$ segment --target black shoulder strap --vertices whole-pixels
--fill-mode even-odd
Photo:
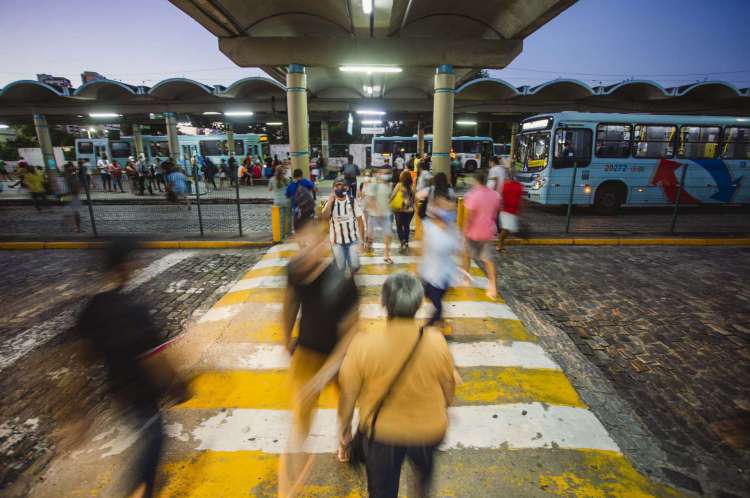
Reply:
[[[376,405],[373,411],[372,421],[368,429],[368,438],[370,442],[374,439],[375,431],[375,427],[379,413],[381,410],[386,400],[392,391],[393,388],[412,359],[423,335],[424,328],[420,327],[418,336],[416,341],[405,361],[396,375],[390,385]]]

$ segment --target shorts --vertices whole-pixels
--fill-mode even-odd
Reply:
[[[502,211],[500,214],[500,220],[501,228],[510,232],[515,233],[519,231],[518,218],[516,214],[511,213]]]
[[[390,214],[387,214],[383,216],[370,216],[368,220],[370,222],[372,230],[370,233],[374,237],[382,236],[383,237],[390,237],[392,233],[392,223]]]
[[[492,259],[492,241],[475,241],[467,238],[466,241],[467,250],[471,259],[478,260],[488,260]]]

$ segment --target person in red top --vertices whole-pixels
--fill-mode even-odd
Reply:
[[[500,216],[501,231],[497,247],[498,251],[504,251],[504,241],[510,233],[517,233],[519,229],[518,214],[520,206],[521,197],[523,193],[523,187],[514,177],[511,170],[507,175],[502,188],[502,208]]]

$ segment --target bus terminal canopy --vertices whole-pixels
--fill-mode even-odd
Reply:
[[[0,89],[0,123],[30,122],[32,114],[44,114],[51,123],[89,123],[91,113],[113,113],[123,115],[110,119],[114,122],[148,122],[148,113],[174,112],[197,115],[207,113],[219,114],[240,109],[251,110],[257,120],[279,119],[286,114],[286,86],[271,78],[253,77],[237,81],[228,86],[213,86],[181,78],[164,80],[151,87],[137,86],[109,80],[94,81],[73,90],[61,89],[35,81],[27,80],[13,82]],[[653,81],[624,81],[615,85],[591,87],[580,81],[565,79],[552,80],[533,87],[516,87],[500,79],[483,78],[470,81],[456,88],[455,113],[457,117],[467,116],[483,121],[502,121],[506,118],[567,110],[598,112],[638,112],[669,114],[750,115],[750,88],[739,89],[722,81],[707,81],[686,86],[666,88]],[[373,98],[343,94],[335,96],[336,88],[328,88],[320,95],[309,90],[310,119],[346,119],[348,113],[364,107],[383,109],[388,120],[429,118],[432,111],[432,96]]]

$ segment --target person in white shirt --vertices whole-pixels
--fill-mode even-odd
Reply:
[[[102,190],[112,191],[111,175],[109,171],[110,167],[106,154],[102,154],[101,158],[97,162],[97,167],[102,184]]]
[[[404,158],[401,154],[397,154],[393,162],[393,167],[400,173],[404,168],[405,162]]]
[[[367,224],[368,236],[371,243],[377,238],[382,238],[384,245],[384,263],[393,265],[393,261],[390,257],[390,243],[392,239],[392,214],[390,206],[390,197],[391,193],[390,180],[390,174],[386,173],[375,175],[375,181],[368,185],[366,210],[368,214]]]
[[[497,192],[502,196],[502,190],[506,175],[506,171],[505,168],[497,157],[490,158],[490,168],[488,174],[487,188],[488,188]]]
[[[330,240],[335,261],[339,269],[344,271],[348,268],[349,272],[353,274],[359,269],[358,245],[362,242],[365,231],[364,214],[357,200],[349,195],[349,184],[343,176],[339,176],[334,182],[333,190],[322,212],[323,219],[329,220]]]

